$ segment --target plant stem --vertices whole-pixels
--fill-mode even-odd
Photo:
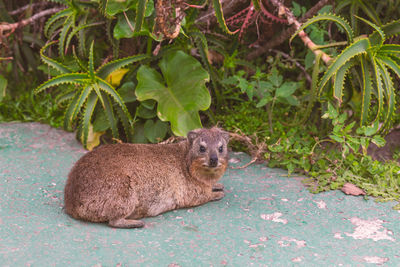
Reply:
[[[53,8],[42,11],[38,13],[27,19],[22,20],[18,22],[10,24],[8,23],[0,25],[0,36],[2,36],[4,31],[10,31],[10,33],[14,32],[17,28],[23,27],[45,16],[58,12],[65,8],[63,8],[55,7],[57,8]]]

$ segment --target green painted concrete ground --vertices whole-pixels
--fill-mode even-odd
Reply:
[[[243,170],[229,169],[222,180],[227,191],[224,199],[191,209],[184,209],[145,219],[146,227],[142,229],[113,229],[103,224],[93,224],[74,220],[63,213],[63,189],[68,172],[74,162],[85,153],[72,134],[40,124],[0,124],[0,266],[244,266],[322,266],[366,266],[371,265],[400,266],[400,213],[391,209],[393,203],[378,203],[358,197],[347,196],[338,190],[312,196],[303,186],[300,177],[287,178],[283,170],[266,168],[262,165],[254,165]],[[249,158],[243,154],[232,154],[234,165],[243,165]]]

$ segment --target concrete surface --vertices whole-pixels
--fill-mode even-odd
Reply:
[[[400,266],[400,213],[391,209],[394,203],[379,203],[359,197],[345,196],[341,191],[333,191],[316,195],[311,194],[302,186],[301,177],[286,178],[284,170],[266,168],[262,165],[253,165],[243,170],[229,169],[222,180],[227,190],[225,199],[198,207],[169,212],[159,216],[145,219],[146,227],[142,229],[113,229],[103,224],[86,223],[72,219],[63,212],[63,189],[67,174],[73,163],[85,152],[75,140],[73,134],[35,123],[17,124],[0,124],[0,266],[250,266],[367,266],[371,265]],[[244,164],[249,158],[243,154],[232,154],[233,165]]]

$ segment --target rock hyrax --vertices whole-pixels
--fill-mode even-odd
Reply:
[[[110,226],[120,228],[132,228],[145,226],[140,218],[157,215],[164,212],[180,208],[197,206],[214,200],[218,200],[224,197],[223,185],[216,183],[226,170],[228,163],[228,155],[227,146],[230,134],[215,127],[210,129],[198,129],[189,132],[185,141],[172,144],[120,144],[104,145],[86,154],[76,162],[69,174],[64,193],[65,211],[74,218],[94,222],[107,222]]]

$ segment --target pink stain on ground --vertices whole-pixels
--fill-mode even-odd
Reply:
[[[283,214],[279,212],[276,212],[272,214],[261,214],[260,217],[264,220],[269,220],[275,222],[286,224],[288,223],[287,219],[282,219],[280,218]]]
[[[301,248],[306,247],[306,242],[303,240],[299,240],[292,238],[286,237],[282,237],[281,240],[277,241],[278,245],[281,247],[286,247],[291,246],[291,243],[295,243],[297,247],[297,248]]]
[[[394,241],[394,238],[390,236],[393,235],[393,232],[387,229],[382,226],[383,221],[378,219],[372,220],[363,220],[359,218],[355,217],[354,217],[350,219],[350,222],[356,226],[354,233],[345,233],[346,235],[354,238],[355,239],[368,239],[366,238],[372,239],[375,241],[387,239],[388,240]]]
[[[341,233],[335,233],[334,236],[334,238],[338,239],[342,239],[345,237],[342,237]]]
[[[368,263],[378,264],[382,264],[388,261],[390,259],[388,258],[384,258],[376,256],[367,256],[362,259],[366,260],[364,261]]]
[[[303,258],[301,255],[300,257],[296,257],[291,260],[293,262],[300,262],[304,259]]]
[[[324,201],[320,200],[322,201],[314,201],[314,203],[316,203],[318,208],[321,209],[327,209],[327,205]]]

